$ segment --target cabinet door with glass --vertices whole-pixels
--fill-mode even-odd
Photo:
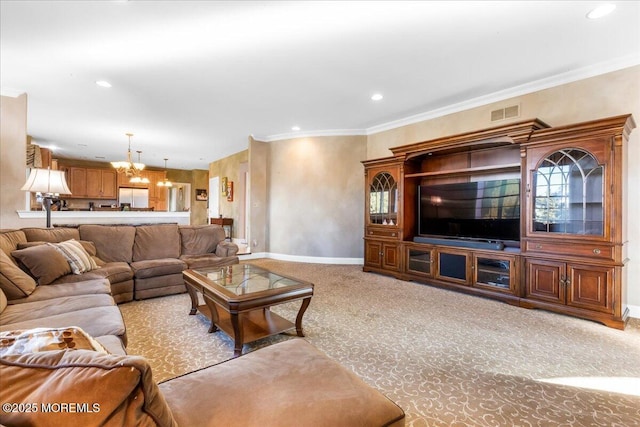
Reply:
[[[541,158],[534,157],[529,164],[535,163],[530,172],[530,178],[527,190],[530,194],[530,206],[527,230],[529,235],[559,236],[564,235],[594,239],[605,239],[609,236],[606,211],[607,201],[607,179],[605,143],[593,143],[562,148],[548,152]]]
[[[401,164],[395,159],[385,159],[381,161],[365,161],[365,192],[366,196],[365,205],[365,236],[369,238],[377,238],[393,240],[402,240],[402,230],[401,199],[402,185],[400,179]]]
[[[396,176],[392,172],[386,171],[379,171],[370,178],[369,187],[369,224],[386,225],[397,225],[398,217],[398,184]]]

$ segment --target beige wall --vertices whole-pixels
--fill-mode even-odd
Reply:
[[[269,197],[268,212],[269,251],[276,254],[315,257],[362,258],[363,251],[362,234],[363,230],[364,182],[363,168],[360,163],[366,155],[366,136],[341,136],[337,137],[312,137],[270,142],[269,147],[270,156],[268,178]]]
[[[268,222],[268,209],[269,205],[268,192],[268,181],[269,147],[268,143],[257,141],[250,137],[249,140],[249,199],[248,214],[249,218],[248,231],[248,240],[252,253],[260,253],[269,251],[268,242],[269,237]]]
[[[253,253],[267,252],[271,254],[304,260],[304,257],[321,258],[359,259],[363,257],[362,232],[363,228],[364,184],[364,175],[361,163],[366,154],[366,137],[360,136],[298,138],[267,143],[250,138],[248,150],[212,163],[210,167],[210,175],[235,177],[240,163],[249,160],[249,233],[248,240]],[[227,209],[236,210],[221,202],[221,213]]]
[[[27,94],[14,98],[0,95],[0,222],[0,229],[7,228],[19,228],[20,221],[16,211],[26,207],[26,193],[20,189],[26,180],[26,152],[27,130]],[[32,225],[38,225],[35,221]]]
[[[640,65],[618,71],[505,100],[385,131],[369,135],[367,158],[373,159],[392,155],[389,148],[416,142],[424,141],[444,136],[483,129],[528,119],[537,118],[553,127],[630,113],[634,114],[636,121],[640,123]],[[510,105],[519,104],[521,109],[520,117],[512,119],[490,122],[490,111]],[[636,130],[632,137],[637,139],[640,132]]]
[[[217,161],[210,164],[209,173],[211,177],[219,176],[221,182],[222,178],[226,177],[230,182],[234,182],[234,190],[233,201],[228,201],[226,196],[222,196],[220,191],[216,191],[216,194],[209,197],[217,197],[219,201],[219,213],[226,218],[233,218],[236,225],[239,221],[239,217],[241,213],[242,196],[238,190],[240,179],[240,163],[248,163],[249,154],[248,150],[244,150],[235,154]],[[236,232],[233,236],[237,236]]]
[[[630,68],[590,78],[452,114],[378,133],[369,136],[367,158],[372,159],[392,155],[388,148],[449,135],[491,127],[525,119],[538,118],[551,126],[560,126],[619,115],[632,113],[637,124],[640,125],[640,65]],[[628,240],[627,250],[630,260],[625,271],[628,278],[628,303],[632,308],[635,317],[640,317],[640,221],[634,220],[640,217],[640,149],[640,128],[632,131],[627,151],[628,173],[627,190],[625,194],[627,212],[625,216]],[[490,123],[490,112],[495,109],[517,104],[522,108],[520,118]]]

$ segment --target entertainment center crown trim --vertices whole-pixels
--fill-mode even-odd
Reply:
[[[391,148],[392,156],[362,162],[365,168],[365,191],[364,270],[492,298],[523,307],[544,309],[596,321],[623,330],[629,317],[626,299],[626,254],[623,203],[626,186],[626,144],[636,122],[629,114],[561,127],[552,127],[537,119]],[[472,236],[459,219],[446,221],[456,216],[455,201],[447,206],[447,211],[437,216],[442,223],[442,233],[420,234],[419,187],[447,188],[446,184],[485,182],[514,179],[520,181],[519,210],[519,239],[505,241],[474,231]],[[485,222],[506,217],[502,214],[504,198],[481,195],[469,192],[475,216],[464,220]]]

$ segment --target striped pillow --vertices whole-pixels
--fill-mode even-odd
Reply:
[[[80,243],[74,239],[73,239],[58,243],[47,243],[57,249],[65,258],[68,262],[74,274],[79,274],[99,268],[96,263]]]

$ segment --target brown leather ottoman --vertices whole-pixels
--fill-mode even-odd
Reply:
[[[163,382],[159,386],[179,426],[241,426],[245,427],[288,426],[404,426],[404,413],[401,408],[342,366],[325,355],[305,340],[296,338],[263,348],[239,357]]]

